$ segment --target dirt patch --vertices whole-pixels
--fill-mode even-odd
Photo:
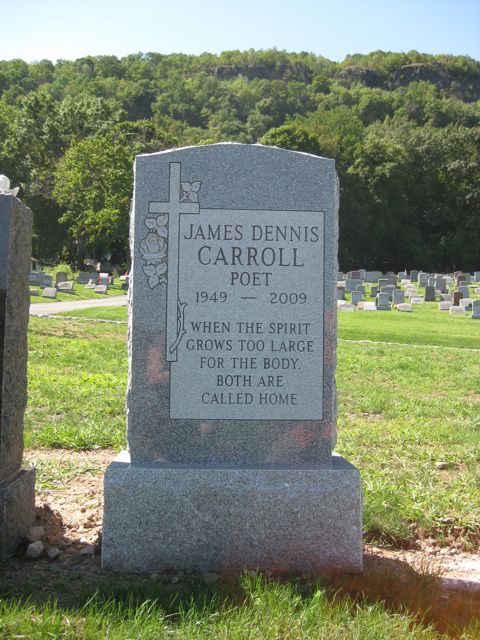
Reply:
[[[43,460],[76,461],[79,465],[79,475],[70,479],[63,489],[37,491],[36,510],[38,523],[46,529],[44,541],[46,553],[53,548],[60,550],[56,559],[49,559],[46,555],[35,561],[25,559],[25,548],[6,566],[0,581],[2,595],[24,593],[27,583],[37,599],[64,598],[67,604],[83,588],[93,589],[112,577],[101,570],[100,559],[103,506],[103,475],[106,467],[116,455],[113,450],[78,452],[59,450],[29,450],[25,458],[33,463]],[[425,616],[439,628],[454,634],[453,625],[461,628],[474,619],[480,619],[480,555],[466,553],[456,546],[440,547],[434,539],[425,536],[418,539],[418,548],[403,550],[381,548],[372,544],[365,544],[365,568],[363,573],[355,576],[341,576],[334,580],[334,588],[353,595],[362,595],[374,601],[380,600],[394,609],[403,607],[420,616]],[[181,589],[183,581],[197,578],[185,571],[173,576],[170,572],[159,578],[158,574],[141,577],[147,581],[162,581]],[[81,466],[88,462],[96,470],[93,474],[81,475]],[[317,578],[313,576],[303,576],[307,582]]]

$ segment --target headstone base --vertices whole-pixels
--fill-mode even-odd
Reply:
[[[105,478],[104,527],[102,545],[102,567],[107,570],[151,572],[172,568],[180,570],[223,571],[250,569],[313,572],[358,572],[362,570],[362,497],[359,471],[340,456],[333,454],[331,466],[319,468],[192,468],[131,464],[128,453],[124,452],[108,466]]]
[[[17,549],[26,535],[27,531],[33,524],[35,503],[35,468],[22,469],[12,478],[6,480],[0,484],[0,562],[8,559]]]

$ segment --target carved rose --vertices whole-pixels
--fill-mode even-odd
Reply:
[[[164,239],[160,237],[155,233],[149,233],[145,239],[140,242],[140,251],[144,260],[148,263],[153,263],[162,261],[166,254],[166,243]]]

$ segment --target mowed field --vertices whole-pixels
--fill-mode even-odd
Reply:
[[[480,321],[439,312],[434,304],[417,305],[413,313],[385,312],[339,313],[337,382],[338,390],[338,451],[359,467],[363,480],[365,503],[365,533],[370,539],[405,542],[425,532],[439,538],[453,535],[468,547],[477,545],[480,538]],[[127,373],[126,324],[90,322],[91,317],[125,321],[128,310],[103,308],[79,311],[74,314],[86,316],[84,321],[35,318],[30,320],[29,403],[26,419],[26,447],[58,447],[82,449],[125,446],[125,394]]]
[[[439,546],[454,545],[468,551],[478,551],[480,539],[480,321],[439,312],[435,303],[415,306],[413,314],[395,312],[339,313],[337,385],[338,389],[338,451],[361,469],[364,495],[364,540],[396,548],[413,546],[420,539],[430,538]],[[238,592],[219,595],[217,590],[199,589],[200,602],[179,600],[176,594],[164,593],[157,603],[149,591],[147,604],[125,605],[126,583],[121,583],[122,601],[91,602],[88,609],[69,613],[34,605],[9,605],[0,610],[0,621],[7,620],[13,635],[27,631],[34,637],[48,637],[49,627],[58,629],[66,638],[73,628],[80,637],[133,637],[184,638],[436,638],[444,637],[440,631],[382,605],[342,596],[337,599],[321,583],[304,589],[293,580],[280,585],[249,578]],[[69,450],[120,449],[125,446],[125,393],[127,378],[126,308],[75,311],[82,320],[31,318],[29,332],[29,403],[26,416],[26,450],[61,448]],[[57,460],[38,466],[38,484],[44,487],[60,486],[76,474],[99,472],[82,461],[76,470],[74,461]],[[477,638],[480,630],[475,623],[454,637]],[[95,323],[94,318],[117,321]],[[118,594],[118,586],[108,592]]]

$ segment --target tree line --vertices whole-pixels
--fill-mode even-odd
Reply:
[[[391,269],[418,267],[431,270],[479,269],[480,261],[480,62],[467,57],[385,52],[349,56],[339,64],[313,54],[250,50],[225,52],[219,55],[145,54],[87,57],[72,61],[26,63],[22,60],[0,61],[0,172],[8,175],[34,213],[34,255],[45,262],[65,261],[78,265],[87,257],[128,264],[128,221],[133,178],[132,165],[135,155],[180,146],[224,141],[259,142],[335,158],[341,186],[339,260],[342,269],[357,267]]]

